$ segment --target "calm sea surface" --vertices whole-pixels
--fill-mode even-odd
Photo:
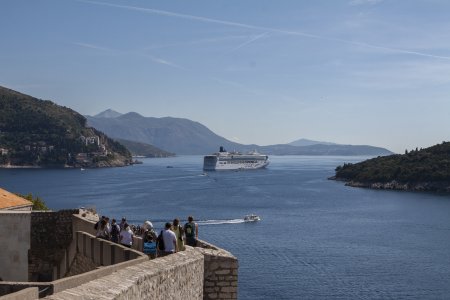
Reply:
[[[115,218],[127,217],[131,223],[139,224],[148,219],[160,228],[164,222],[177,217],[184,220],[191,214],[200,222],[199,237],[231,251],[239,260],[239,299],[450,299],[450,197],[441,195],[370,190],[346,187],[341,182],[329,181],[327,177],[334,175],[334,167],[345,162],[355,162],[364,159],[360,157],[272,157],[269,169],[241,172],[211,172],[205,175],[202,170],[202,157],[196,155],[163,159],[145,159],[144,164],[123,168],[76,170],[0,170],[0,186],[10,191],[38,195],[54,210],[84,206],[95,206],[100,213]],[[251,213],[259,214],[263,221],[255,223],[242,223],[243,216]]]

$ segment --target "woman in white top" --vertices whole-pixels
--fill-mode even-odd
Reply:
[[[126,223],[125,223],[123,228],[120,233],[120,243],[124,246],[131,248],[133,239],[133,233],[128,224]]]

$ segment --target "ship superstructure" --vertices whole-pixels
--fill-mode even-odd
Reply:
[[[220,170],[238,170],[257,169],[266,167],[269,163],[269,159],[267,155],[264,155],[254,151],[244,154],[235,151],[231,152],[226,151],[223,147],[220,147],[220,151],[211,155],[204,156],[204,161],[203,168],[205,171]]]

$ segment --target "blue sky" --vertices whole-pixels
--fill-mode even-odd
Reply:
[[[265,145],[290,142],[299,138],[306,138],[348,144],[367,144],[381,146],[400,153],[407,149],[427,147],[450,139],[450,0],[388,0],[270,1],[258,0],[236,1],[146,1],[2,0],[0,4],[0,35],[0,85],[72,108],[83,114],[93,115],[110,108],[123,113],[135,111],[145,116],[161,117],[168,116],[187,118],[201,123],[220,135],[240,143]]]

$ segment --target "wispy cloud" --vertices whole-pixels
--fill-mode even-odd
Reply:
[[[138,7],[134,6],[122,5],[115,4],[98,1],[84,0],[75,0],[77,1],[86,3],[91,4],[100,5],[136,11],[153,14],[190,20],[224,25],[243,28],[259,30],[273,32],[277,32],[287,34],[294,34],[296,35],[314,38],[321,38],[320,36],[297,31],[290,31],[267,27],[235,22],[204,17],[185,14],[178,13],[167,11],[155,9]]]
[[[153,62],[155,63],[164,65],[179,69],[184,70],[186,70],[187,69],[177,64],[161,58],[146,54],[143,55],[143,56],[148,58]]]
[[[248,39],[254,36],[244,35],[235,35],[233,36],[215,37],[196,40],[165,44],[157,45],[153,45],[145,48],[145,50],[149,50],[165,48],[172,47],[183,46],[200,44],[207,43],[218,43],[226,41]]]
[[[122,55],[128,55],[132,52],[128,51],[122,51],[114,49],[104,47],[97,45],[80,42],[72,42],[72,44],[80,47],[97,50]],[[185,68],[177,64],[162,58],[151,55],[152,54],[132,53],[135,54],[140,55],[146,58],[155,63],[164,65],[179,69],[186,70]]]
[[[72,44],[80,47],[92,49],[104,51],[113,52],[114,50],[104,47],[103,47],[96,45],[87,43],[79,42],[72,42]]]
[[[338,42],[375,49],[388,51],[437,59],[441,59],[450,60],[450,56],[441,56],[417,51],[413,51],[391,47],[375,45],[362,42],[324,36],[298,31],[293,31],[254,25],[210,18],[192,15],[178,13],[155,9],[124,5],[113,4],[99,1],[85,0],[75,0],[77,1],[90,4],[112,7],[123,9],[136,11],[153,14],[202,22],[218,24],[249,29],[260,30],[269,33],[279,33],[315,39]],[[357,2],[373,3],[374,4],[381,1],[379,0],[354,0]]]
[[[248,45],[260,39],[266,38],[269,37],[270,33],[271,32],[264,32],[264,33],[257,35],[253,36],[249,39],[243,43],[232,49],[231,52],[235,51]]]

